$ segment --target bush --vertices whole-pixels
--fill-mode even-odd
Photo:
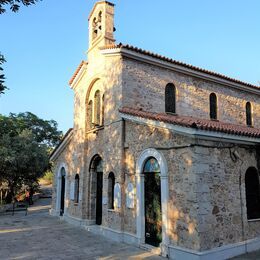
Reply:
[[[49,171],[48,170],[45,174],[40,180],[41,183],[46,184],[48,185],[53,183],[53,172]]]

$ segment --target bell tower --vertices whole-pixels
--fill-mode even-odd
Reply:
[[[95,47],[99,47],[107,45],[112,44],[115,42],[114,35],[114,4],[107,1],[101,1],[96,3],[91,12],[89,16],[89,51]]]

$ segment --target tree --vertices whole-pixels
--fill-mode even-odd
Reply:
[[[3,94],[5,89],[6,89],[6,86],[4,84],[5,77],[4,74],[2,74],[3,69],[2,66],[5,61],[5,60],[4,56],[0,53],[0,94]]]
[[[10,116],[6,116],[0,115],[0,171],[1,181],[7,183],[9,188],[6,202],[10,203],[22,186],[27,185],[31,190],[38,182],[38,180],[50,167],[48,156],[53,148],[61,139],[61,133],[57,128],[57,123],[52,120],[44,120],[31,113],[27,112],[26,113],[14,114],[10,114]]]
[[[17,12],[19,9],[21,5],[28,6],[36,3],[39,0],[0,0],[0,14],[6,12],[6,6],[9,6],[10,10],[14,12]]]
[[[17,113],[19,114],[10,113],[10,117],[0,115],[0,126],[1,124],[0,132],[0,137],[7,133],[11,136],[15,136],[22,132],[22,131],[27,129],[32,131],[38,143],[47,145],[48,149],[51,149],[57,145],[61,141],[62,132],[58,130],[57,126],[57,122],[53,120],[45,120],[41,119],[34,114],[30,112],[23,113]]]
[[[11,137],[6,133],[0,140],[0,173],[4,180],[8,185],[9,191],[6,200],[9,204],[23,185],[27,185],[31,188],[33,186],[49,167],[48,157],[48,153],[46,152],[46,148],[44,144],[39,145],[35,137],[30,130],[23,130],[19,135]]]

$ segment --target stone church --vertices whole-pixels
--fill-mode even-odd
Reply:
[[[224,259],[260,248],[260,190],[259,181],[260,157],[260,87],[213,72],[190,65],[132,46],[114,43],[114,4],[106,1],[96,2],[89,16],[89,47],[86,60],[82,61],[69,82],[71,88],[74,92],[74,128],[69,130],[51,156],[55,171],[51,214],[74,224],[116,240],[142,247],[150,250],[154,249],[163,256],[173,259]]]

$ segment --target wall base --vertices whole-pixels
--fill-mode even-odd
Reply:
[[[229,245],[223,246],[209,250],[200,252],[198,251],[183,248],[175,246],[170,245],[169,248],[169,258],[171,259],[184,260],[223,260],[227,259],[260,249],[260,238],[256,238],[249,240]]]
[[[139,244],[138,241],[139,241],[137,237],[133,234],[127,233],[128,232],[123,232],[111,229],[103,226],[92,225],[90,226],[86,226],[85,228],[86,230],[96,234],[101,235],[118,242],[122,242],[128,244],[134,245],[138,245]]]
[[[82,219],[66,214],[64,214],[62,218],[62,219],[71,224],[75,226],[81,227],[90,226],[88,225],[93,225],[95,221],[92,220]]]
[[[59,216],[59,213],[55,210],[52,208],[49,210],[49,214],[52,216]]]
[[[233,257],[260,249],[260,238],[254,238],[246,241],[224,246],[217,248],[200,252],[195,250],[188,249],[172,245],[168,245],[168,256],[170,259],[181,260],[224,260]],[[129,233],[111,229],[106,227],[102,226],[95,225],[95,221],[91,220],[86,220],[78,218],[66,214],[61,218],[69,223],[76,226],[81,227],[85,229],[90,232],[107,237],[108,238],[118,242],[121,242],[139,247],[145,249],[149,248],[140,243],[140,239],[134,234]],[[55,210],[51,209],[50,211],[50,215],[55,216],[59,216]]]

